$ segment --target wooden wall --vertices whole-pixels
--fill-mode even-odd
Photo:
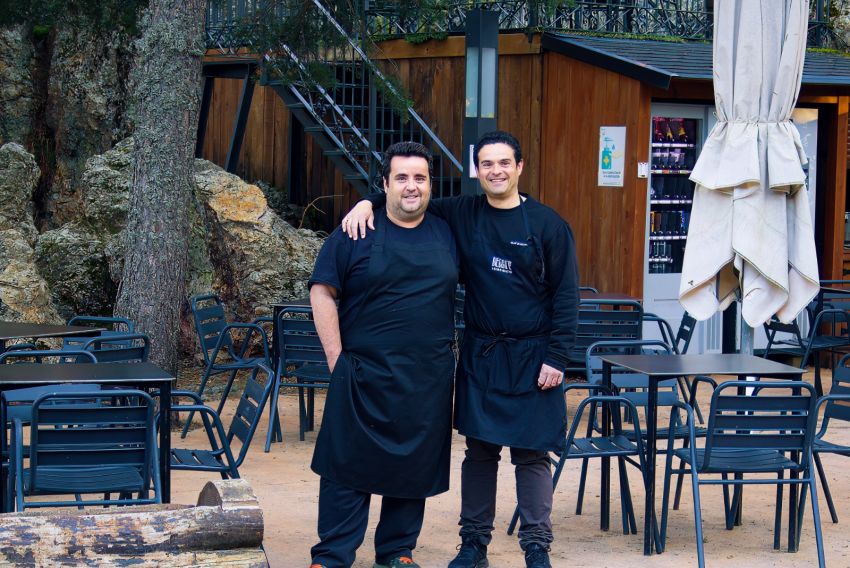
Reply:
[[[647,180],[637,178],[637,160],[645,161],[649,157],[650,100],[648,87],[633,79],[550,52],[544,56],[544,91],[547,95],[543,102],[541,160],[541,200],[558,211],[570,224],[575,235],[582,284],[594,286],[603,291],[625,293],[639,298],[643,296],[643,281],[647,195]],[[598,187],[597,182],[599,131],[600,126],[627,126],[624,187]]]

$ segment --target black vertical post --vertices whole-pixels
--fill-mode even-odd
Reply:
[[[254,89],[254,83],[251,76],[251,66],[246,66],[245,76],[243,82],[243,86],[235,119],[229,148],[226,160],[225,167],[226,171],[230,173],[235,173],[238,163],[242,143],[244,138],[244,134]]]
[[[197,130],[195,156],[197,158],[201,158],[202,156],[206,130],[209,116],[209,110],[211,102],[211,98],[213,91],[215,78],[212,76],[205,76],[204,85]]]
[[[498,84],[498,53],[499,25],[498,14],[493,11],[474,9],[468,13],[466,24],[466,96],[463,129],[463,147],[460,159],[464,169],[461,189],[463,194],[479,194],[480,190],[477,178],[472,178],[471,149],[482,134],[496,129],[497,122]]]

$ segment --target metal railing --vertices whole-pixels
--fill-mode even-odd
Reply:
[[[391,60],[381,60],[381,68],[369,58],[360,40],[340,23],[330,3],[316,0],[301,3],[300,9],[308,8],[306,15],[321,22],[320,39],[305,46],[289,45],[282,40],[270,46],[267,36],[260,46],[248,45],[254,27],[260,34],[264,25],[275,18],[292,17],[291,3],[266,0],[221,0],[207,4],[207,34],[209,45],[224,54],[233,54],[246,47],[263,55],[263,82],[287,90],[285,99],[295,103],[315,124],[305,125],[305,131],[320,134],[332,142],[334,148],[325,152],[333,158],[346,160],[346,179],[382,190],[380,167],[383,150],[393,142],[414,141],[424,144],[434,155],[434,196],[456,195],[460,192],[461,164],[412,106],[402,91],[389,77],[399,75]],[[349,27],[356,27],[357,22],[348,21]],[[351,11],[343,15],[350,19]]]

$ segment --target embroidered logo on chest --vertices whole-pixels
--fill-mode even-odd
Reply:
[[[526,247],[529,245],[528,244],[524,242],[516,241],[512,240],[511,242],[510,240],[510,244],[516,246]]]
[[[509,274],[513,274],[512,267],[512,261],[494,256],[493,255],[491,263],[491,271]]]

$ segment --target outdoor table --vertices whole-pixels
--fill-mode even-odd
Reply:
[[[6,341],[13,339],[18,339],[41,338],[96,335],[105,330],[105,328],[99,327],[75,326],[45,324],[22,322],[16,322],[0,321],[0,354],[6,351]]]
[[[705,375],[736,375],[739,381],[750,377],[801,380],[804,370],[751,355],[737,354],[703,354],[663,355],[600,355],[603,365],[603,383],[608,389],[612,388],[611,376],[613,365],[648,376],[648,402],[646,410],[646,485],[644,535],[644,555],[651,555],[655,546],[654,536],[656,529],[655,505],[658,385],[660,381],[682,376]],[[602,492],[603,530],[607,530],[610,498],[610,458],[603,458],[602,477]],[[608,435],[610,431],[610,419],[603,413],[603,434]]]
[[[108,363],[30,364],[12,364],[0,365],[0,392],[11,389],[71,383],[84,383],[128,386],[142,390],[158,389],[160,402],[158,427],[160,440],[159,463],[163,503],[170,503],[170,464],[171,434],[170,430],[171,386],[176,377],[151,363],[139,363],[116,362]],[[6,455],[7,443],[5,431],[6,417],[5,404],[0,404],[0,425],[4,426],[0,441],[0,455]],[[0,513],[6,510],[5,498],[6,476],[4,469],[0,481]]]

